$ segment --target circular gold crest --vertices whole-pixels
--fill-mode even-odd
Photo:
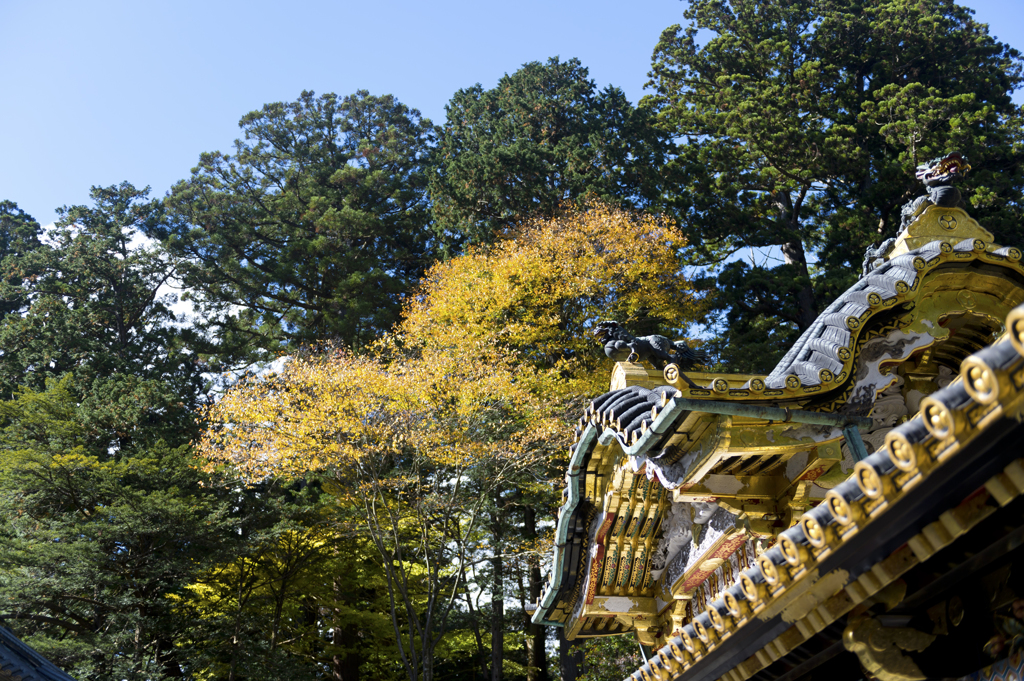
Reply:
[[[944,253],[948,253],[952,252],[953,248],[951,244],[947,242],[942,242],[940,245],[940,251]]]
[[[967,309],[972,309],[976,307],[977,303],[975,296],[970,290],[961,290],[957,295],[957,301]]]
[[[910,287],[905,281],[900,280],[896,282],[895,287],[896,291],[900,294],[904,294],[909,291]]]
[[[826,543],[825,533],[824,529],[817,520],[808,514],[804,514],[800,520],[800,525],[809,544],[815,548],[821,548],[825,547]]]
[[[678,380],[680,375],[680,371],[678,365],[674,364],[668,364],[663,371],[663,376],[667,382],[672,383]]]
[[[955,425],[953,416],[948,408],[944,405],[936,401],[926,401],[922,406],[922,414],[925,425],[933,436],[937,439],[944,439],[954,434]]]
[[[875,307],[881,304],[882,300],[880,296],[877,292],[870,292],[867,297],[867,301],[870,306]]]
[[[826,503],[830,513],[836,520],[840,524],[845,526],[851,524],[854,520],[853,511],[849,504],[843,496],[831,489],[826,495]]]
[[[674,659],[679,663],[685,666],[687,663],[687,655],[683,648],[673,639],[669,641],[668,648]]]
[[[786,377],[785,382],[786,387],[791,390],[795,390],[801,388],[801,382],[798,376],[790,374]]]
[[[834,380],[834,376],[832,372],[828,369],[823,368],[819,372],[819,381],[823,384],[829,383]]]
[[[656,653],[656,659],[660,662],[661,666],[666,672],[666,676],[670,677],[674,671],[678,669],[679,666],[668,651],[663,648]]]
[[[973,399],[983,404],[990,404],[998,398],[999,386],[996,376],[990,368],[972,357],[968,357],[961,366],[961,370],[966,377],[965,388]]]
[[[849,348],[845,347],[840,347],[837,351],[837,356],[841,361],[845,361],[849,360],[851,356],[851,352]]]
[[[855,466],[854,473],[857,484],[869,499],[876,499],[882,496],[884,491],[882,479],[874,468],[862,462],[858,462]]]
[[[763,554],[757,558],[757,564],[759,569],[767,584],[774,586],[780,582],[781,576],[776,565],[765,555]]]
[[[902,471],[907,472],[913,471],[918,465],[917,458],[917,453],[913,445],[904,439],[901,439],[898,435],[891,438],[887,437],[886,442],[886,446],[890,459],[897,468]]]
[[[697,644],[689,634],[687,631],[683,630],[680,635],[681,640],[686,651],[694,655],[697,651]]]
[[[715,629],[720,633],[724,633],[726,628],[726,623],[720,612],[716,608],[709,604],[706,610],[710,620]]]
[[[710,643],[711,639],[710,635],[705,626],[698,620],[694,620],[692,624],[701,642],[706,644]]]
[[[751,391],[757,392],[762,392],[765,388],[765,384],[763,380],[759,378],[754,378],[750,380],[749,387]]]
[[[779,546],[783,556],[789,565],[798,568],[802,566],[806,553],[806,549],[798,545],[792,538],[785,534],[779,536]]]
[[[732,616],[737,619],[741,618],[743,614],[743,611],[741,603],[731,592],[726,591],[724,595],[724,600],[727,608]]]
[[[856,330],[860,328],[861,322],[859,318],[853,316],[849,316],[846,320],[846,326],[851,330]]]
[[[926,261],[922,258],[918,256],[913,259],[913,265],[914,269],[919,271],[924,269],[927,265]]]
[[[740,582],[741,588],[749,603],[754,604],[760,601],[760,595],[758,586],[750,576],[745,572],[740,573]]]
[[[713,390],[718,393],[724,393],[728,392],[729,388],[728,382],[724,378],[719,378],[714,380],[713,385]]]

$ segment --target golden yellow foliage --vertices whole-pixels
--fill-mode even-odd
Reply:
[[[684,329],[701,311],[690,284],[683,275],[680,251],[686,244],[666,219],[595,203],[582,210],[574,210],[561,217],[527,222],[494,245],[473,248],[461,256],[435,265],[408,304],[400,328],[404,337],[425,343],[461,347],[461,351],[472,355],[474,343],[494,343],[518,362],[541,368],[549,383],[538,387],[543,393],[592,394],[606,389],[609,364],[590,332],[597,320],[616,319],[637,332],[671,334],[672,329]]]
[[[388,337],[379,342],[381,352],[358,357],[341,351],[290,359],[279,374],[253,378],[239,383],[208,411],[209,426],[199,444],[199,452],[209,465],[229,464],[251,480],[273,475],[298,475],[310,471],[355,464],[367,456],[403,455],[421,457],[440,467],[466,468],[486,458],[510,460],[522,455],[529,441],[549,435],[554,424],[542,414],[536,399],[504,364],[457,357],[452,352],[433,349],[392,358],[395,339]]]
[[[487,554],[522,561],[517,569],[536,570],[535,520],[524,537],[507,536],[494,528],[509,521],[509,504],[546,504],[553,500],[551,454],[564,451],[572,432],[564,426],[565,412],[575,398],[605,391],[610,364],[590,332],[597,321],[615,318],[638,334],[684,329],[700,310],[682,271],[681,242],[668,223],[653,217],[596,204],[558,218],[525,224],[499,242],[434,266],[409,302],[399,328],[360,355],[335,350],[299,354],[289,359],[280,373],[241,381],[208,410],[208,426],[197,448],[208,466],[231,465],[249,480],[323,470],[331,474],[320,484],[339,499],[339,509],[352,512],[379,554],[389,597],[402,604],[404,615],[390,614],[409,679],[429,666],[456,600],[464,597],[470,566]]]

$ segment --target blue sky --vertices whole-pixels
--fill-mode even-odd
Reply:
[[[88,202],[88,187],[127,180],[163,195],[175,181],[186,177],[202,151],[227,150],[238,135],[237,119],[267,102],[294,100],[303,89],[346,94],[365,88],[376,94],[391,93],[438,123],[444,120],[444,105],[456,90],[479,82],[488,87],[527,61],[579,57],[599,86],[618,85],[634,103],[642,96],[652,50],[662,29],[683,20],[680,0],[635,0],[630,3],[589,0],[486,2],[379,0],[375,2],[177,0],[173,2],[37,2],[0,0],[0,93],[0,198],[13,200],[44,224],[54,221],[57,206]],[[999,39],[1024,50],[1024,3],[1020,0],[971,0],[966,3]]]

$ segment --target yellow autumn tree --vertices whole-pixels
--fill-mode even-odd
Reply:
[[[404,336],[422,343],[447,345],[471,353],[474,343],[489,342],[513,355],[520,365],[537,368],[538,389],[548,394],[592,396],[606,389],[610,363],[590,333],[597,321],[611,319],[621,322],[636,335],[657,334],[677,336],[699,317],[703,308],[683,270],[682,251],[686,244],[667,219],[593,202],[583,210],[570,210],[560,217],[525,222],[495,243],[471,248],[464,255],[433,265],[415,295],[411,296],[399,328]]]
[[[500,680],[504,645],[504,591],[511,559],[513,573],[528,575],[530,600],[535,600],[542,586],[537,552],[518,549],[536,542],[538,521],[555,506],[552,459],[567,448],[570,431],[563,426],[566,414],[584,399],[606,390],[609,362],[590,330],[601,319],[616,319],[636,333],[676,334],[693,321],[700,308],[682,272],[681,241],[665,220],[596,204],[555,219],[527,222],[496,242],[434,266],[408,304],[399,327],[360,356],[337,350],[310,352],[291,358],[280,373],[241,382],[212,407],[200,450],[211,466],[231,465],[250,478],[329,472],[341,512],[352,511],[378,551],[391,602],[391,617],[409,681],[432,681],[435,653],[456,607],[474,613],[469,575],[481,561],[489,565],[490,661],[478,627],[475,632],[480,672]],[[544,636],[526,621],[529,677],[544,665]]]
[[[386,337],[369,354],[357,356],[341,351],[319,352],[291,358],[278,374],[253,378],[237,385],[209,410],[209,424],[198,449],[210,466],[230,465],[252,481],[273,475],[301,475],[314,470],[329,474],[341,515],[356,511],[359,523],[377,550],[388,591],[399,654],[410,681],[433,679],[434,653],[448,629],[451,614],[466,596],[466,571],[480,553],[483,533],[481,507],[515,480],[535,469],[555,426],[535,396],[517,378],[516,369],[482,343],[473,358],[431,347],[405,352],[396,337]]]

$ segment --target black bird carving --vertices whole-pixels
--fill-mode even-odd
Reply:
[[[695,364],[708,364],[710,360],[704,351],[692,349],[683,341],[671,341],[667,337],[656,335],[634,337],[617,322],[608,320],[597,323],[593,332],[599,341],[603,343],[605,354],[614,361],[628,361],[632,362],[647,361],[660,370],[668,363],[676,363],[682,371],[690,370]]]

